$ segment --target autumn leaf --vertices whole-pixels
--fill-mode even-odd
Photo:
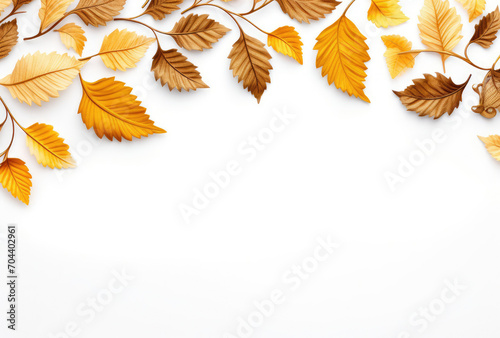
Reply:
[[[337,88],[367,102],[370,102],[369,98],[365,95],[364,90],[365,86],[363,83],[366,77],[365,71],[367,68],[365,63],[369,61],[370,57],[368,53],[369,48],[365,42],[366,38],[361,33],[352,21],[348,19],[344,14],[334,24],[326,28],[317,38],[317,42],[314,49],[318,51],[316,62],[316,68],[322,67],[322,76],[326,76],[330,85],[334,83]]]
[[[0,14],[2,14],[2,13],[12,2],[12,0],[0,0]]]
[[[34,0],[14,0],[12,1],[13,5],[13,12],[15,12],[23,6],[27,4],[28,4]]]
[[[62,42],[68,49],[72,48],[81,56],[87,40],[85,36],[85,31],[79,26],[73,23],[69,23],[55,31],[60,33],[60,37]]]
[[[405,22],[410,19],[403,13],[399,4],[399,0],[371,0],[371,5],[368,12],[368,20],[372,21],[377,27],[382,27],[386,28],[389,26],[395,26]]]
[[[188,59],[175,49],[171,49],[166,51],[159,49],[153,59],[152,70],[154,72],[156,80],[160,79],[162,86],[168,85],[171,92],[175,87],[179,92],[182,89],[189,91],[190,90],[195,90],[199,88],[209,88],[202,80],[200,73],[196,69],[197,67],[187,60]]]
[[[407,69],[412,68],[415,64],[415,57],[419,54],[417,53],[399,54],[405,52],[411,51],[412,47],[412,43],[402,36],[398,35],[386,35],[381,37],[387,49],[384,55],[386,58],[386,63],[392,78],[396,77]]]
[[[13,47],[17,44],[18,38],[18,30],[17,19],[7,22],[3,23],[0,27],[0,59],[2,59],[9,55]]]
[[[39,164],[52,169],[73,168],[76,166],[74,161],[69,151],[69,146],[64,143],[64,139],[60,138],[58,133],[54,131],[52,126],[44,124],[35,123],[35,124],[24,130],[27,135],[27,145],[30,150],[31,154],[35,156]]]
[[[259,103],[264,92],[267,88],[267,83],[271,83],[270,74],[272,67],[269,61],[272,57],[267,51],[264,44],[260,41],[248,35],[241,31],[239,39],[234,43],[231,51],[228,57],[231,60],[229,69],[233,70],[233,76],[238,78],[238,82],[243,81],[243,87],[253,94]]]
[[[32,184],[31,179],[32,177],[24,161],[16,158],[7,158],[4,162],[0,164],[0,182],[4,188],[8,190],[13,196],[29,206],[29,201]]]
[[[40,32],[48,28],[49,26],[63,17],[70,4],[74,1],[72,0],[41,0],[41,7],[39,13],[39,18],[41,19],[41,23]]]
[[[106,67],[116,70],[118,69],[124,71],[128,68],[132,68],[136,67],[136,63],[144,56],[149,47],[155,40],[154,38],[150,38],[136,34],[135,32],[131,32],[126,29],[122,30],[117,29],[104,38],[99,54]]]
[[[126,0],[80,0],[76,8],[67,14],[77,14],[83,22],[87,25],[92,25],[96,27],[100,25],[106,26],[106,22],[113,20],[114,17],[118,15],[123,8],[125,4]]]
[[[471,22],[482,14],[485,8],[486,2],[486,0],[457,0],[467,11],[469,15],[469,22]]]
[[[132,88],[128,87],[122,82],[117,81],[113,78],[105,78],[93,83],[87,82],[81,79],[83,91],[83,96],[78,113],[82,115],[82,119],[88,129],[93,128],[96,135],[101,139],[105,135],[111,142],[114,138],[121,142],[122,138],[131,141],[133,137],[139,138],[158,133],[165,133],[166,131],[155,126],[153,122],[146,113],[146,109],[141,106],[141,102],[136,100],[137,96],[131,95]]]
[[[295,28],[290,26],[284,26],[277,29],[268,35],[268,46],[272,46],[273,49],[278,52],[291,57],[301,64],[303,64],[302,49],[303,44],[299,35],[295,30]]]
[[[498,71],[491,70],[487,74],[481,84],[473,86],[473,90],[479,95],[479,104],[472,107],[472,111],[481,115],[487,118],[491,118],[496,117],[497,111],[500,107],[500,75]]]
[[[500,11],[497,6],[496,10],[483,17],[477,25],[475,25],[475,30],[474,34],[469,43],[470,44],[474,43],[479,45],[484,48],[488,48],[492,45],[494,40],[497,38],[497,34],[500,29]]]
[[[34,102],[38,105],[41,105],[41,101],[48,101],[50,97],[59,97],[58,92],[67,88],[78,74],[85,63],[67,55],[67,54],[62,55],[55,52],[48,54],[37,52],[33,54],[26,55],[17,62],[12,73],[4,78],[0,80],[0,84],[8,88],[12,96],[30,105]]]
[[[484,143],[487,150],[495,160],[500,161],[500,136],[496,135],[491,135],[487,137],[483,137],[479,136],[477,137]]]
[[[277,0],[283,12],[289,15],[293,19],[298,20],[296,21],[309,23],[309,20],[318,20],[325,17],[325,15],[331,13],[341,2],[333,0]]]
[[[188,50],[200,50],[212,48],[212,44],[216,42],[226,34],[230,30],[221,24],[209,18],[207,14],[201,15],[191,14],[186,17],[182,17],[174,26],[171,32],[169,32],[179,46]]]
[[[461,20],[454,7],[450,8],[448,0],[425,0],[424,5],[420,13],[418,27],[420,31],[420,35],[422,42],[432,50],[447,51],[451,52],[461,39],[462,37],[461,33],[462,27]],[[443,69],[445,69],[445,62],[449,55],[442,55]]]
[[[152,0],[144,13],[152,16],[156,20],[160,20],[164,19],[166,15],[170,14],[174,11],[179,9],[178,5],[182,4],[183,0]]]
[[[423,79],[419,79],[413,80],[414,84],[408,87],[402,92],[393,91],[400,99],[403,104],[407,107],[408,111],[415,111],[421,116],[428,116],[437,119],[447,112],[450,115],[459,105],[462,99],[462,95],[471,77],[465,83],[457,85],[450,79],[439,73],[435,76],[429,74],[425,74]]]

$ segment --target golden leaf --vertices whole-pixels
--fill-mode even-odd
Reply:
[[[117,29],[104,38],[101,49],[99,53],[106,67],[116,70],[118,69],[124,71],[128,68],[134,68],[136,65],[145,54],[150,45],[155,41],[155,39],[139,35],[126,29],[122,30]]]
[[[160,79],[163,87],[167,83],[171,92],[175,87],[179,92],[182,89],[189,91],[190,90],[195,90],[198,88],[209,88],[202,80],[200,73],[196,69],[197,67],[187,60],[188,59],[175,49],[171,49],[166,51],[159,49],[153,59],[152,70],[154,72],[156,80]]]
[[[117,16],[123,8],[125,4],[126,0],[80,0],[80,1],[76,8],[69,13],[73,14],[77,14],[86,25],[92,25],[96,27],[100,25],[106,26],[106,22],[113,20],[113,17]]]
[[[0,80],[0,84],[8,88],[12,96],[30,105],[34,102],[38,105],[41,105],[41,101],[48,101],[50,97],[59,97],[58,92],[67,88],[78,74],[85,63],[67,55],[67,54],[62,55],[55,52],[48,54],[37,52],[33,54],[26,55],[17,62],[12,73],[4,78]]]
[[[277,29],[270,34],[268,34],[268,46],[272,46],[272,48],[278,52],[291,57],[297,61],[301,64],[303,64],[302,49],[303,44],[299,35],[295,30],[295,28],[290,26],[284,26]]]
[[[371,0],[371,5],[368,12],[368,20],[372,21],[377,27],[382,27],[386,28],[389,26],[395,26],[405,22],[410,19],[403,13],[399,4],[399,0]]]
[[[492,157],[498,161],[500,161],[500,136],[496,135],[491,135],[487,137],[483,137],[479,136],[477,137],[484,143],[487,150],[491,155]]]
[[[12,0],[0,0],[0,14],[2,14],[2,13],[12,2]]]
[[[105,78],[93,83],[87,82],[81,79],[83,91],[83,96],[78,112],[82,115],[82,119],[88,129],[94,128],[94,131],[99,138],[105,136],[112,141],[115,137],[120,143],[123,137],[131,142],[132,137],[141,138],[141,136],[147,137],[148,135],[158,133],[165,133],[166,131],[155,126],[153,121],[149,119],[149,115],[146,114],[146,109],[139,105],[142,103],[136,100],[137,96],[131,95],[132,88],[128,87],[122,82],[117,81],[113,78]]]
[[[191,14],[186,17],[182,17],[174,26],[171,32],[169,32],[179,46],[188,50],[200,50],[212,48],[212,44],[216,42],[226,34],[230,30],[221,24],[209,18],[207,14],[201,15]]]
[[[28,4],[34,0],[14,0],[12,1],[13,5],[13,12],[15,12],[24,5],[27,4]]]
[[[496,10],[483,17],[477,25],[475,25],[475,32],[469,43],[475,43],[479,45],[484,48],[489,48],[497,37],[496,35],[500,29],[500,11],[497,6]]]
[[[31,154],[35,156],[39,164],[41,164],[45,167],[47,166],[52,169],[73,168],[75,167],[75,163],[69,151],[69,146],[64,143],[64,139],[60,138],[58,133],[54,131],[52,126],[44,124],[35,123],[35,124],[24,130],[27,135],[27,145],[30,150]]]
[[[0,182],[4,188],[8,190],[13,196],[29,206],[29,201],[32,184],[31,179],[32,177],[24,161],[16,158],[7,158],[4,162],[0,164]]]
[[[178,5],[180,5],[184,0],[152,0],[149,5],[144,14],[148,14],[152,16],[156,20],[161,20],[165,18],[165,16],[173,12],[174,11],[179,9]]]
[[[233,72],[233,76],[238,78],[238,82],[243,81],[243,87],[253,94],[259,103],[263,94],[267,87],[267,83],[271,83],[270,74],[272,67],[269,61],[272,57],[267,51],[264,44],[260,41],[248,35],[241,31],[239,39],[234,44],[228,58],[231,59],[230,68]]]
[[[425,0],[424,5],[420,13],[418,27],[420,31],[420,36],[423,43],[431,49],[441,51],[452,51],[462,38],[461,32],[462,28],[461,20],[454,7],[450,8],[448,0]],[[442,55],[443,67],[445,69],[445,62],[449,55]]]
[[[486,2],[486,0],[457,0],[467,11],[469,15],[469,22],[471,22],[482,14],[485,8]]]
[[[4,58],[9,55],[13,47],[17,44],[18,38],[18,32],[17,19],[4,23],[0,27],[0,59]]]
[[[450,115],[459,105],[462,99],[462,95],[471,77],[465,83],[457,85],[450,79],[439,73],[435,76],[428,74],[424,74],[425,79],[419,79],[413,80],[414,84],[408,87],[402,92],[393,91],[400,99],[403,104],[407,107],[408,111],[415,111],[421,116],[430,116],[436,119],[447,113]]]
[[[41,0],[41,7],[39,13],[39,17],[41,20],[41,24],[40,31],[43,31],[49,27],[49,26],[63,17],[70,4],[74,1],[72,0]]]
[[[381,37],[387,49],[384,55],[386,58],[386,63],[392,78],[396,77],[407,69],[412,68],[415,64],[415,57],[419,54],[417,53],[399,54],[403,52],[411,51],[412,47],[412,43],[402,36],[398,35],[386,35]]]
[[[364,83],[366,76],[365,70],[367,69],[365,63],[369,61],[370,57],[367,51],[369,48],[365,42],[366,38],[361,33],[352,21],[351,22],[344,14],[332,25],[326,28],[317,38],[317,42],[314,49],[318,51],[316,63],[317,68],[322,67],[322,76],[328,75],[328,84],[335,83],[336,87],[349,94],[359,98],[366,102],[370,102],[369,98],[364,94]]]
[[[306,21],[305,22],[309,23],[309,20],[318,20],[325,17],[325,15],[331,13],[341,2],[333,0],[277,0],[283,12],[289,15],[293,19],[295,19],[300,22]]]
[[[472,107],[472,111],[481,115],[487,118],[491,118],[496,117],[497,111],[500,107],[500,72],[492,70],[488,72],[483,81],[483,83],[473,86],[473,90],[479,95],[479,104]]]
[[[60,33],[60,37],[62,42],[68,49],[72,48],[81,56],[87,40],[85,36],[85,31],[79,26],[73,23],[69,23],[55,31]]]

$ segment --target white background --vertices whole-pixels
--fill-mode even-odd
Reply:
[[[348,14],[368,39],[370,57],[366,94],[372,99],[372,105],[350,97],[329,85],[315,66],[314,38],[341,15],[346,2],[327,18],[309,25],[294,22],[274,4],[250,18],[268,32],[286,24],[296,26],[304,42],[304,66],[272,51],[272,81],[260,104],[233,79],[227,56],[238,35],[235,23],[215,8],[197,8],[232,29],[213,49],[201,53],[181,51],[198,67],[210,89],[187,93],[171,92],[156,83],[150,69],[154,46],[136,68],[122,73],[106,69],[97,57],[87,64],[81,73],[88,82],[112,75],[132,86],[155,123],[169,133],[123,143],[99,140],[92,131],[87,131],[77,111],[81,90],[78,82],[41,107],[29,107],[14,100],[5,88],[0,91],[18,120],[27,127],[36,122],[51,124],[65,138],[80,166],[60,173],[38,165],[25,146],[20,132],[11,155],[25,159],[34,178],[30,207],[26,207],[4,190],[0,192],[2,247],[0,258],[5,276],[5,236],[8,223],[18,224],[19,294],[18,330],[14,335],[6,329],[7,290],[0,276],[1,337],[67,337],[61,334],[70,322],[78,324],[78,337],[124,337],[223,338],[227,332],[236,335],[239,317],[246,318],[256,310],[253,302],[268,299],[272,289],[286,291],[286,300],[249,336],[257,338],[350,337],[419,337],[492,338],[500,335],[500,296],[498,204],[500,200],[500,165],[492,159],[476,136],[500,133],[498,119],[488,120],[469,111],[479,99],[469,86],[464,95],[464,104],[453,115],[434,120],[406,111],[391,90],[401,90],[424,73],[443,72],[439,56],[419,55],[416,67],[395,80],[390,79],[383,55],[385,50],[380,35],[401,33],[411,39],[417,49],[423,47],[418,36],[417,17],[423,1],[405,0],[400,3],[411,21],[390,29],[378,29],[365,19],[369,1],[356,1]],[[192,204],[195,192],[211,182],[210,172],[222,171],[230,160],[241,164],[242,172],[187,225],[178,206]],[[293,293],[282,276],[313,254],[317,239],[331,237],[341,246]],[[296,117],[252,162],[236,150],[242,142],[267,128],[276,111],[286,109]],[[384,176],[389,172],[397,174],[399,165],[419,149],[415,142],[429,139],[436,130],[444,132],[445,138],[393,192]],[[76,309],[104,292],[115,271],[125,269],[135,279],[91,320],[78,314]],[[409,322],[420,309],[438,304],[447,279],[468,287],[422,330]],[[66,51],[55,32],[36,40],[21,43],[1,64],[0,77],[10,73],[17,59],[30,51]],[[103,37],[117,28],[128,28],[149,36],[147,29],[122,22],[111,23],[106,27],[85,27],[89,39],[84,55],[97,54]],[[447,74],[460,84],[472,73],[471,84],[481,83],[484,75],[458,60],[447,61]],[[22,36],[35,34],[39,0],[27,6],[28,14],[19,16]],[[500,44],[487,51],[473,45],[470,54],[478,64],[489,67],[500,52]],[[464,9],[457,8],[464,21],[464,38],[455,51],[461,53],[473,31]],[[168,31],[181,15],[179,10],[159,23],[144,16],[143,20]],[[128,17],[138,14],[143,1],[129,1],[121,16]],[[245,24],[246,33],[265,41],[266,36]],[[167,36],[161,38],[164,49],[179,47]],[[250,8],[250,3],[239,0],[228,8]],[[489,0],[486,13],[498,5]],[[82,24],[76,16],[64,21]],[[8,131],[3,133],[2,142],[8,142]]]

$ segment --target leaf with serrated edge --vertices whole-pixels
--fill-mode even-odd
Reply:
[[[483,137],[479,136],[477,137],[484,143],[487,150],[490,154],[495,160],[500,161],[500,136],[498,135],[491,135],[487,137]]]
[[[372,21],[377,27],[382,27],[386,28],[389,26],[395,26],[405,22],[410,19],[403,13],[399,4],[399,0],[371,0],[371,5],[368,12],[368,20]]]
[[[87,40],[85,36],[85,31],[79,26],[73,23],[69,23],[55,31],[60,33],[60,37],[62,42],[68,49],[72,48],[81,56]]]
[[[166,15],[170,14],[174,11],[179,9],[179,5],[182,4],[183,0],[152,0],[144,13],[152,16],[156,20],[160,20],[164,19]]]
[[[420,36],[423,43],[431,49],[441,51],[452,51],[462,38],[461,32],[462,28],[461,20],[454,7],[450,8],[448,0],[425,0],[424,5],[420,13],[418,27],[420,31]],[[449,55],[442,55],[443,69],[445,69],[445,62]]]
[[[150,45],[155,41],[155,39],[139,35],[126,29],[122,30],[117,29],[104,38],[99,54],[105,65],[107,67],[114,70],[118,69],[124,71],[128,68],[134,68],[136,65],[145,54]]]
[[[175,87],[179,92],[183,89],[188,91],[200,88],[208,88],[208,86],[204,83],[200,74],[196,69],[197,67],[187,60],[188,59],[175,49],[164,51],[159,48],[153,59],[152,70],[154,72],[156,80],[160,79],[162,86],[168,85],[171,92]]]
[[[164,133],[167,131],[155,126],[153,122],[146,113],[146,109],[141,106],[141,102],[136,100],[137,96],[131,95],[132,88],[128,87],[122,82],[117,81],[113,78],[105,78],[92,83],[81,80],[83,91],[83,95],[78,112],[88,129],[93,128],[96,135],[100,138],[106,136],[111,142],[114,138],[121,142],[122,138],[131,141],[133,137],[139,138],[146,137],[151,134]]]
[[[276,51],[283,54],[291,57],[301,64],[303,64],[303,56],[302,48],[303,44],[299,35],[295,30],[295,28],[290,26],[284,26],[277,29],[268,35],[268,46],[270,46]]]
[[[271,83],[270,74],[272,67],[269,61],[272,57],[267,51],[264,44],[260,41],[248,35],[241,31],[239,39],[234,43],[231,51],[228,57],[231,60],[229,69],[233,70],[233,76],[238,78],[238,82],[243,81],[243,87],[253,94],[259,103],[264,92],[267,88],[267,83]]]
[[[408,87],[403,91],[399,92],[395,91],[394,92],[409,111],[415,111],[421,116],[428,116],[437,119],[446,113],[450,115],[460,104],[463,92],[469,82],[470,76],[465,83],[457,85],[450,79],[437,72],[437,77],[429,74],[424,74],[424,79],[417,79],[413,80],[414,84]]]
[[[483,14],[481,13],[485,10],[486,0],[456,0],[467,10],[469,17],[469,22],[471,22],[476,18]]]
[[[497,34],[500,29],[500,11],[498,6],[494,11],[483,17],[477,25],[475,25],[475,32],[473,36],[470,41],[471,44],[474,43],[479,45],[484,48],[488,48],[492,45],[494,40],[497,38]]]
[[[329,14],[342,2],[333,0],[277,0],[283,12],[289,15],[293,19],[298,20],[296,21],[309,23],[309,20],[318,20],[325,17],[326,14]]]
[[[52,126],[44,124],[35,123],[35,124],[24,130],[26,131],[27,137],[27,145],[30,150],[31,154],[35,156],[39,164],[52,169],[74,168],[76,164],[69,151],[69,146],[64,143],[64,139],[60,138],[58,133],[54,131]]]
[[[77,76],[85,63],[65,54],[62,55],[55,52],[48,54],[37,52],[33,54],[26,55],[17,62],[12,73],[4,78],[0,80],[0,85],[7,87],[13,97],[31,105],[33,102],[39,105],[44,101],[48,102],[51,97],[59,97],[59,91],[66,89],[71,84],[73,79]]]
[[[227,28],[214,20],[208,18],[208,15],[204,14],[204,15],[191,14],[186,17],[182,17],[174,26],[171,32],[169,32],[179,46],[188,50],[197,50],[201,51],[204,49],[208,49],[212,48],[212,44],[216,42],[226,34],[230,29]]]
[[[316,62],[316,68],[322,67],[322,76],[326,76],[330,85],[334,83],[337,88],[366,102],[370,102],[369,98],[364,93],[366,73],[366,64],[370,59],[368,52],[369,47],[365,42],[366,38],[361,33],[352,21],[344,15],[332,25],[326,28],[317,38],[317,42],[314,49],[318,51]]]
[[[18,32],[17,19],[7,22],[3,23],[0,27],[0,59],[4,58],[9,55],[13,47],[17,44],[18,40]]]
[[[41,7],[39,12],[39,16],[41,23],[40,31],[44,31],[46,29],[52,24],[63,17],[70,4],[74,1],[72,0],[41,0]]]
[[[415,57],[419,54],[417,53],[399,54],[405,52],[411,51],[412,47],[412,43],[402,36],[396,35],[386,35],[381,37],[387,49],[384,55],[386,58],[386,63],[392,78],[396,77],[407,69],[412,68],[415,64]]]
[[[7,158],[4,162],[0,164],[0,182],[4,188],[8,190],[13,196],[29,206],[29,201],[32,184],[31,179],[32,177],[27,166],[26,166],[24,161],[16,158]]]
[[[71,11],[70,14],[77,14],[86,25],[92,25],[96,27],[100,25],[106,26],[106,22],[112,21],[114,17],[118,15],[123,8],[127,0],[80,0],[76,8]]]

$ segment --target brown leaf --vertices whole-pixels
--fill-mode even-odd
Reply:
[[[152,0],[149,5],[144,14],[148,14],[152,16],[156,20],[160,20],[164,19],[166,15],[170,14],[174,11],[179,9],[178,5],[182,4],[183,0]]]
[[[197,67],[187,60],[188,59],[176,50],[178,49],[172,49],[165,51],[159,49],[153,59],[152,70],[154,72],[156,80],[160,79],[163,87],[167,83],[171,92],[175,87],[179,92],[182,89],[189,91],[190,90],[195,90],[199,88],[209,88],[202,80],[200,73],[196,69]]]
[[[182,17],[174,26],[171,32],[169,32],[179,46],[188,50],[200,50],[212,48],[212,44],[216,42],[226,34],[230,30],[221,24],[207,17],[209,16],[205,14],[203,15],[191,14],[186,17]]]
[[[17,198],[27,205],[29,205],[29,200],[32,184],[31,179],[32,177],[24,161],[16,158],[7,158],[4,162],[0,164],[0,184],[6,189],[16,198]]]
[[[4,23],[0,27],[0,59],[5,58],[11,51],[13,47],[17,44],[18,38],[18,32],[17,19]]]
[[[474,91],[479,95],[479,104],[472,107],[472,111],[481,115],[487,118],[491,118],[496,117],[497,111],[500,107],[500,75],[498,71],[491,70],[493,71],[488,72],[484,79],[482,83],[473,87]]]
[[[72,10],[69,14],[77,14],[86,25],[92,25],[96,27],[100,25],[106,26],[106,22],[113,20],[114,16],[118,15],[123,8],[125,4],[126,0],[80,0],[76,8]]]
[[[25,5],[28,4],[34,0],[13,0],[13,12],[15,12],[20,8]]]
[[[230,68],[233,72],[233,76],[238,78],[238,82],[243,81],[243,87],[253,94],[259,103],[263,94],[267,87],[267,83],[271,82],[269,73],[272,67],[269,61],[272,57],[265,48],[265,45],[260,41],[248,35],[241,31],[239,39],[234,44],[228,58],[231,59]]]
[[[407,107],[408,111],[415,111],[421,116],[430,116],[436,119],[447,113],[450,115],[459,105],[462,99],[462,95],[471,77],[465,83],[457,85],[450,79],[439,73],[435,76],[428,74],[424,74],[425,79],[419,79],[413,80],[414,84],[408,87],[402,92],[393,91],[400,99],[403,104]]]
[[[496,35],[500,28],[500,11],[497,6],[496,10],[483,17],[477,25],[475,25],[475,32],[469,43],[475,43],[479,45],[484,48],[488,48],[492,45],[494,40],[498,37]]]
[[[309,20],[318,20],[325,17],[325,15],[331,13],[341,2],[333,0],[277,0],[283,12],[289,15],[292,19],[296,19],[300,22],[306,21],[305,22],[309,23]]]

